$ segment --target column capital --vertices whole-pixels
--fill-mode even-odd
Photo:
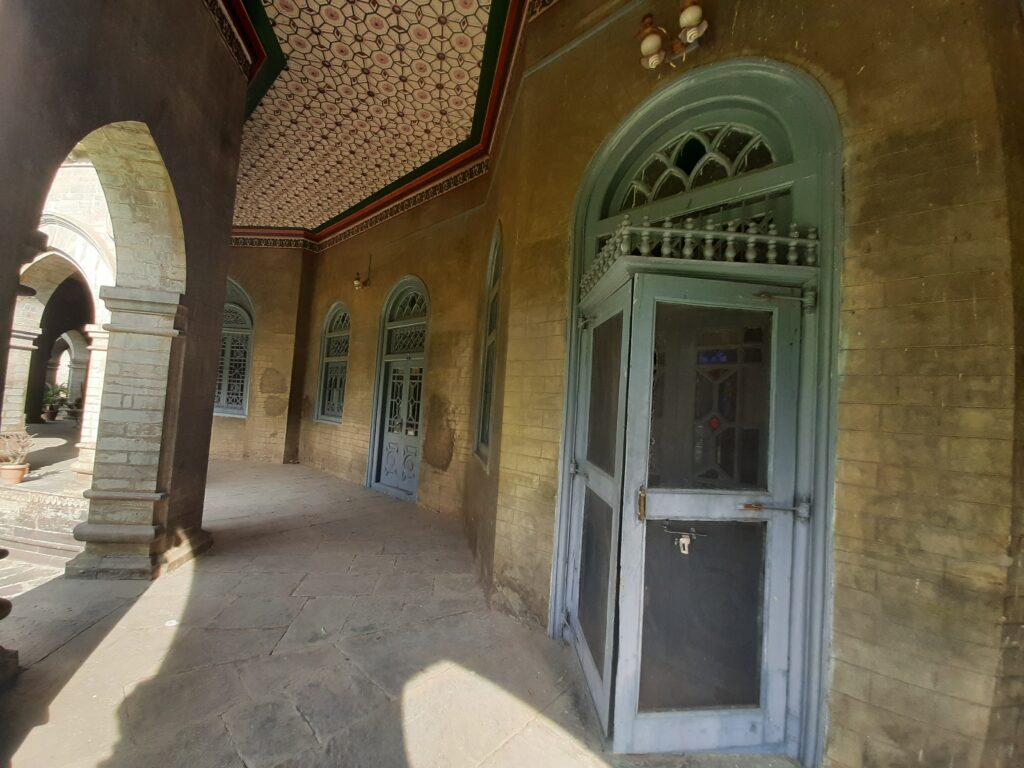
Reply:
[[[104,351],[108,349],[109,333],[102,325],[94,324],[86,324],[83,330],[89,341],[89,350],[99,350]]]
[[[111,311],[120,311],[144,314],[175,315],[181,299],[181,294],[169,291],[119,286],[102,286],[99,291],[100,298]]]
[[[179,311],[181,294],[167,291],[117,286],[105,286],[100,288],[100,297],[112,314],[111,322],[102,326],[105,331],[177,338],[180,332],[174,327]]]
[[[41,327],[13,326],[10,332],[10,340],[9,345],[11,349],[20,349],[28,351],[33,351],[37,349],[35,342],[42,332]]]

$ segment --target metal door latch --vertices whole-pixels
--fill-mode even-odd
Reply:
[[[768,505],[758,502],[752,502],[741,504],[736,508],[745,511],[775,511],[792,512],[798,519],[806,521],[810,519],[810,499],[800,500],[796,506],[780,506]]]
[[[682,555],[689,555],[691,545],[696,538],[701,537],[706,537],[707,534],[698,533],[691,527],[689,531],[685,531],[673,530],[669,523],[662,526],[664,531],[672,535],[676,538],[675,543]]]

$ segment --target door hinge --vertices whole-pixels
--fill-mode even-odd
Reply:
[[[577,324],[578,330],[585,330],[589,328],[594,319],[592,316],[580,315],[577,319]]]
[[[582,477],[584,480],[588,479],[587,473],[581,470],[576,460],[571,460],[569,467],[569,472],[571,475],[578,476]]]
[[[646,507],[647,493],[645,485],[641,485],[637,493],[637,500],[636,517],[638,521],[642,523],[646,521]]]

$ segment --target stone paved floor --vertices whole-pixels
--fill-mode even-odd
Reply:
[[[0,561],[0,597],[7,598],[12,598],[31,590],[62,574],[61,569],[44,565],[18,561],[8,558]]]
[[[176,768],[313,768],[330,766],[388,768],[668,766],[790,766],[786,760],[741,757],[636,759],[602,754],[569,650],[540,631],[487,608],[459,524],[300,466],[272,467],[220,462],[211,467],[206,523],[218,542],[210,553],[154,583],[51,580],[15,598],[14,614],[0,626],[0,643],[20,649],[25,673],[0,703],[0,763],[13,752],[13,768]]]
[[[79,496],[89,485],[89,476],[77,474],[71,468],[78,456],[77,443],[80,437],[80,425],[70,420],[59,420],[54,422],[30,424],[26,428],[33,438],[33,449],[28,455],[30,470],[22,483],[10,488],[18,490]]]

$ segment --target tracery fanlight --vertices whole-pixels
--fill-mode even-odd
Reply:
[[[653,154],[631,181],[618,208],[620,212],[630,210],[648,203],[771,166],[775,161],[775,154],[766,139],[754,129],[735,124],[708,126],[687,132],[666,144]]]
[[[415,288],[408,288],[395,298],[388,318],[388,322],[393,322],[425,317],[427,310],[426,296]]]
[[[768,120],[758,129],[762,116],[753,116],[749,124],[743,114],[736,119],[721,119],[696,127],[682,127],[678,133],[652,141],[653,149],[641,150],[611,183],[597,218],[593,222],[593,249],[584,255],[585,270],[580,284],[585,296],[620,258],[637,256],[695,261],[730,262],[779,266],[816,266],[818,261],[818,232],[812,222],[797,221],[793,195],[796,176],[790,175],[793,153],[783,133]]]
[[[317,402],[317,418],[322,420],[340,422],[343,414],[345,387],[347,379],[347,359],[349,354],[351,322],[347,309],[341,304],[336,304],[330,311],[325,321],[321,355],[320,378]]]

